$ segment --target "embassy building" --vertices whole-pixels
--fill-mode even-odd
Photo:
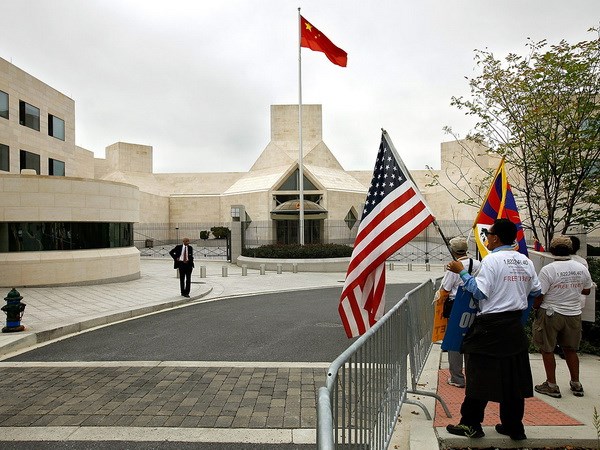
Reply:
[[[186,234],[194,242],[200,242],[200,232],[215,226],[229,227],[234,221],[243,222],[245,245],[297,242],[299,217],[298,105],[272,105],[270,109],[271,131],[270,141],[247,172],[191,173],[153,173],[153,147],[119,142],[105,148],[105,158],[96,158],[92,151],[76,146],[75,105],[73,100],[0,57],[0,287],[99,283],[134,279],[140,277],[140,250],[160,243],[171,246]],[[322,105],[303,105],[303,152],[305,231],[305,243],[353,242],[372,175],[372,166],[363,171],[345,171],[322,139]],[[439,222],[473,221],[474,209],[458,204],[443,186],[428,186],[432,172],[415,170],[410,172]],[[441,144],[441,170],[432,173],[446,174],[459,170],[455,164],[463,149],[456,141]],[[480,183],[484,173],[477,167],[464,164],[459,169],[473,183]],[[478,162],[484,166],[497,167],[497,160],[485,156]],[[458,192],[465,186],[451,186]]]

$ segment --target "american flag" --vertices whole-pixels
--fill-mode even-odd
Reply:
[[[383,131],[372,180],[367,196],[338,308],[348,338],[362,335],[383,315],[385,308],[385,260],[424,230],[435,219],[427,207],[420,193],[396,152],[386,132]]]

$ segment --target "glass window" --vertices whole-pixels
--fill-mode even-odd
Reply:
[[[39,176],[40,173],[40,156],[36,154],[24,150],[20,150],[20,170],[27,169],[34,169]]]
[[[40,110],[36,107],[29,104],[23,101],[19,101],[20,124],[28,127],[38,131],[40,130]]]
[[[65,163],[62,161],[57,160],[50,158],[49,159],[49,175],[58,176],[65,176]]]
[[[357,218],[353,207],[348,212],[344,220],[349,229],[352,229],[356,223],[357,222]]]
[[[297,168],[281,185],[278,190],[283,191],[292,191],[299,190],[299,171]],[[318,190],[316,186],[304,175],[303,178],[303,186],[304,190]]]
[[[50,114],[48,114],[48,135],[52,136],[58,139],[65,140],[65,125],[64,120]]]
[[[133,246],[132,232],[133,224],[127,223],[47,222],[0,222],[0,253],[7,252],[38,251],[67,250],[126,247]]]
[[[9,97],[7,93],[2,91],[0,91],[0,117],[2,117],[8,119],[9,117]]]
[[[0,170],[4,171],[9,172],[10,168],[9,162],[9,149],[8,145],[0,144]]]

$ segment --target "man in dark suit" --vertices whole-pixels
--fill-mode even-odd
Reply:
[[[189,245],[190,239],[186,237],[182,239],[182,244],[176,245],[169,253],[174,261],[174,268],[179,270],[180,285],[181,295],[190,298],[191,276],[194,267],[193,256],[193,247]]]

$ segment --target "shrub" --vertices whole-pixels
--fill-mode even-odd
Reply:
[[[212,233],[216,240],[217,239],[226,239],[230,228],[218,226],[216,227],[212,227],[211,230]]]
[[[582,327],[582,333],[581,352],[588,353],[600,356],[600,303],[598,300],[599,296],[597,287],[596,291],[595,306],[595,323],[583,322]],[[595,258],[588,258],[589,269],[593,281],[598,285],[600,285],[600,260]],[[586,301],[594,301],[594,299],[587,298],[589,299]]]
[[[306,259],[325,258],[346,257],[351,256],[352,251],[352,247],[346,245],[334,244],[310,244],[302,246],[291,244],[286,245],[280,244],[266,245],[255,248],[247,248],[242,251],[242,256],[262,258],[295,259]]]
[[[199,234],[201,240],[202,239],[204,240],[208,239],[210,235],[210,231],[206,230],[201,230]]]

